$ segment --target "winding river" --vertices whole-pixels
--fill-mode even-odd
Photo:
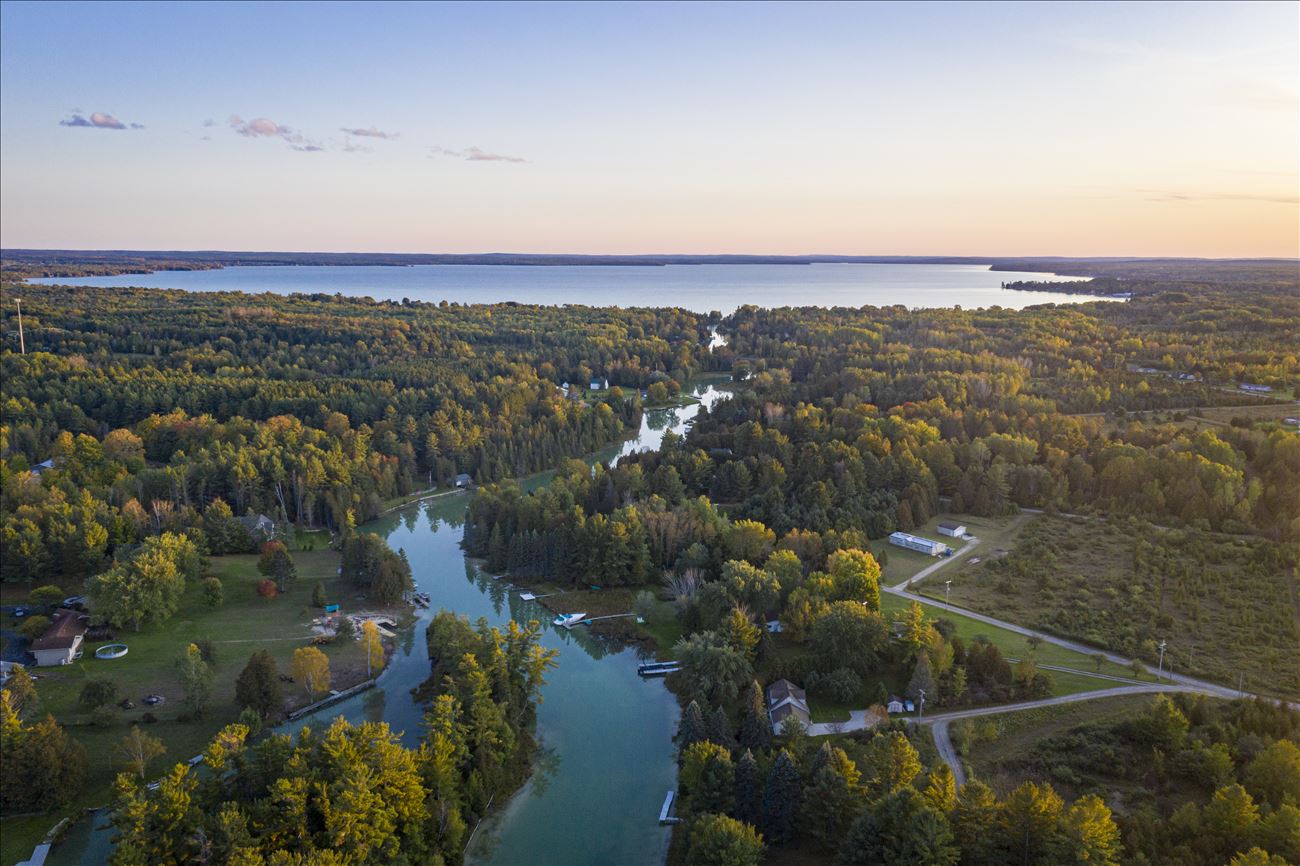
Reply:
[[[429,594],[433,602],[400,637],[397,649],[375,688],[279,728],[290,732],[308,724],[319,727],[340,714],[352,721],[386,721],[410,747],[419,742],[424,708],[409,693],[430,671],[424,631],[434,612],[443,608],[496,624],[537,619],[544,623],[542,645],[559,651],[558,667],[549,673],[538,715],[539,758],[533,777],[474,831],[466,861],[477,866],[592,866],[662,863],[669,839],[668,829],[658,825],[658,813],[666,792],[676,786],[676,769],[672,739],[679,713],[676,701],[660,680],[638,677],[636,650],[611,651],[584,629],[564,630],[550,626],[551,614],[537,602],[524,602],[507,581],[482,573],[460,548],[468,495],[456,492],[416,503],[360,527],[386,537],[392,547],[406,549],[417,588]],[[593,456],[594,461],[613,461],[639,450],[659,448],[666,430],[683,433],[702,405],[710,405],[725,393],[711,384],[694,385],[693,401],[674,408],[646,411],[638,434]],[[106,862],[111,834],[100,817],[98,830],[81,821],[56,849],[49,863],[94,866]],[[530,478],[525,486],[535,488],[550,481],[550,472]]]

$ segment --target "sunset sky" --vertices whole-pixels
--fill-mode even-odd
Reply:
[[[5,2],[0,13],[0,242],[7,247],[453,252],[1300,256],[1300,57],[1297,3],[1141,4],[694,5],[68,4]]]

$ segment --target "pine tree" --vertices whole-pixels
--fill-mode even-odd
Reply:
[[[677,736],[679,752],[684,753],[687,748],[695,743],[709,740],[709,731],[699,704],[695,701],[691,701],[683,712]]]
[[[748,749],[764,749],[771,741],[771,726],[766,710],[763,692],[757,681],[753,681],[747,691],[741,710],[741,716],[738,737],[740,745]]]
[[[755,825],[760,821],[762,813],[763,785],[758,764],[752,752],[747,748],[735,766],[735,815],[739,820]]]
[[[801,800],[801,788],[800,777],[793,758],[789,752],[783,749],[778,755],[766,780],[762,803],[762,827],[765,837],[773,843],[782,844],[793,838]]]
[[[911,679],[906,691],[907,695],[918,702],[923,695],[929,700],[933,702],[937,695],[933,679],[928,653],[921,652],[918,656]]]
[[[708,716],[708,739],[729,750],[733,749],[736,744],[731,728],[731,724],[725,709],[720,705]]]

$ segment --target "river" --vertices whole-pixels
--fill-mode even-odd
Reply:
[[[559,651],[558,666],[549,673],[538,713],[539,758],[533,778],[476,830],[466,860],[476,866],[589,866],[657,864],[664,860],[670,832],[656,820],[666,792],[677,785],[673,737],[680,711],[661,679],[642,679],[636,671],[638,659],[634,650],[611,651],[582,627],[569,632],[550,625],[551,614],[538,603],[522,601],[505,576],[495,581],[460,550],[468,495],[456,492],[413,504],[360,527],[386,537],[392,547],[406,550],[417,588],[431,596],[431,608],[420,612],[417,622],[399,635],[398,646],[375,688],[279,728],[291,732],[305,725],[322,726],[340,714],[352,721],[384,720],[412,747],[418,744],[424,708],[409,693],[430,674],[424,628],[437,610],[446,609],[495,624],[536,619],[544,623],[542,645]],[[682,434],[702,405],[709,405],[725,394],[712,384],[696,384],[692,389],[693,403],[645,412],[638,434],[593,456],[592,461],[614,461],[637,450],[658,448],[667,429]],[[55,850],[49,864],[97,866],[106,862],[111,833],[100,814],[95,822],[81,821]],[[551,472],[532,477],[525,486],[535,488],[550,481]]]
[[[192,291],[221,291],[342,294],[383,300],[476,303],[515,302],[546,305],[575,304],[598,306],[675,306],[701,313],[716,310],[726,315],[745,303],[768,307],[804,305],[861,307],[901,304],[913,308],[1004,306],[1017,309],[1034,304],[1082,302],[1098,298],[1055,292],[1002,290],[1002,281],[1073,282],[1084,278],[1041,273],[991,271],[987,265],[953,264],[844,264],[796,265],[540,266],[482,265],[354,266],[235,266],[221,269],[71,278],[33,278],[32,283],[116,287],[176,288]]]

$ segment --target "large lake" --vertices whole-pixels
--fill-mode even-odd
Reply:
[[[237,266],[224,269],[32,280],[37,283],[126,287],[174,288],[192,291],[222,291],[341,294],[387,300],[476,303],[515,302],[550,305],[577,304],[600,306],[676,306],[704,313],[714,310],[727,314],[744,304],[763,306],[885,306],[899,304],[912,308],[1003,306],[1016,309],[1037,304],[1091,299],[1063,293],[1004,290],[1001,282],[1033,280],[1071,282],[1083,279],[1043,273],[991,271],[986,265],[876,264],[589,266],[427,265],[400,267],[376,266]]]

